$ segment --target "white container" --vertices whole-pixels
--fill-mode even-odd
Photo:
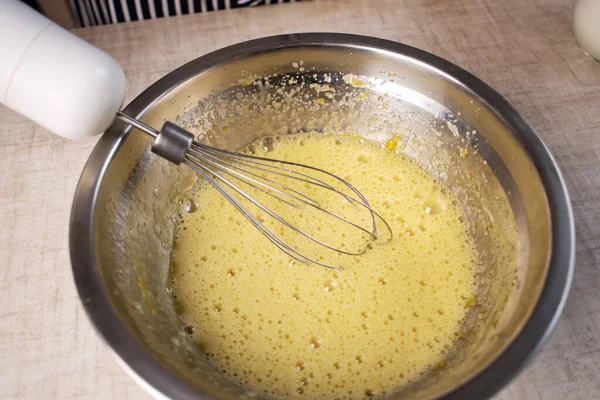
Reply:
[[[578,44],[584,53],[596,60],[600,60],[600,0],[578,0],[575,5],[573,14],[574,30],[574,34]]]
[[[0,102],[58,135],[70,139],[82,138],[100,134],[110,126],[123,102],[125,91],[125,76],[120,66],[112,57],[62,28],[27,6],[16,0],[0,0]]]

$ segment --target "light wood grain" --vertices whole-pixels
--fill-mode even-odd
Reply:
[[[517,380],[496,397],[500,400],[600,399],[600,66],[581,54],[571,34],[571,0],[524,1],[395,1],[323,0],[278,6],[222,12],[77,30],[77,34],[113,55],[126,71],[128,101],[172,69],[217,48],[253,38],[283,33],[314,31],[350,32],[395,40],[433,52],[469,70],[497,89],[532,123],[556,157],[564,173],[572,198],[577,228],[577,267],[571,295],[557,329],[539,357]],[[57,138],[7,109],[0,107],[0,397],[10,399],[88,399],[142,399],[147,397],[114,362],[109,352],[96,336],[78,300],[71,275],[67,238],[70,207],[78,177],[96,140],[70,142]]]

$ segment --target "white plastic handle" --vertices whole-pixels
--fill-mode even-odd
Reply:
[[[70,139],[75,139],[92,136],[102,133],[110,126],[123,102],[125,93],[125,76],[119,64],[109,55],[60,27],[32,9],[16,0],[0,0],[0,102],[58,135]]]

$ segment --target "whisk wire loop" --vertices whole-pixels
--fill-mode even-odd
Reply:
[[[254,173],[244,170],[240,167],[226,161],[217,160],[210,154],[203,154],[201,151],[196,153],[190,150],[190,153],[194,155],[195,161],[201,161],[206,163],[228,175],[244,183],[293,207],[299,208],[299,206],[271,193],[273,192],[288,196],[302,204],[306,205],[323,212],[358,229],[367,234],[373,239],[377,239],[376,233],[372,232],[356,223],[338,214],[321,207],[319,203],[313,199],[299,192],[280,183]],[[318,185],[324,188],[331,190],[341,195],[345,194],[328,185]],[[349,196],[343,196],[348,200],[363,204]],[[280,186],[283,190],[271,186],[276,185]],[[266,184],[258,179],[269,182],[271,184]],[[235,170],[241,170],[245,173],[241,173]],[[248,176],[253,176],[259,179],[252,178]],[[291,177],[294,180],[299,178]],[[291,176],[280,174],[287,177]],[[302,181],[309,182],[306,180],[302,179]]]

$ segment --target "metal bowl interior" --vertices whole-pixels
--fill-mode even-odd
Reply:
[[[455,193],[467,215],[480,255],[478,303],[470,311],[459,338],[447,357],[446,366],[430,372],[418,382],[389,396],[425,398],[485,398],[506,384],[537,350],[550,332],[566,299],[573,267],[574,231],[568,196],[558,169],[543,143],[519,114],[497,93],[469,73],[428,53],[398,43],[351,35],[329,34],[297,34],[261,39],[236,45],[197,59],[161,79],[127,106],[127,111],[156,128],[166,121],[175,121],[196,134],[199,141],[233,151],[265,135],[283,135],[306,131],[330,133],[351,132],[382,143],[396,135],[401,137],[399,149],[416,160]],[[252,395],[221,377],[188,340],[177,320],[176,309],[167,290],[174,218],[187,189],[194,183],[195,176],[183,167],[174,166],[150,153],[150,139],[116,121],[96,147],[83,173],[73,204],[70,241],[73,270],[79,294],[94,325],[128,370],[156,394],[174,398],[235,398]]]

